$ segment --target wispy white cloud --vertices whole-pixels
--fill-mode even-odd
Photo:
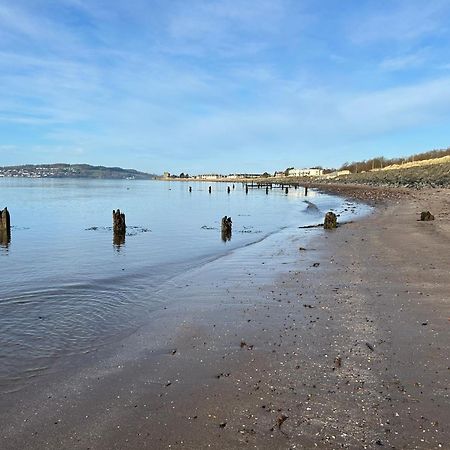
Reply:
[[[400,75],[414,67],[421,67],[430,55],[436,60],[441,53],[416,40],[442,31],[444,2],[422,8],[427,26],[408,32],[418,21],[418,13],[404,1],[375,14],[372,9],[362,8],[356,14],[335,19],[332,11],[326,11],[326,22],[314,2],[272,1],[154,1],[151,9],[145,0],[119,0],[112,5],[108,0],[62,0],[56,3],[42,0],[39,5],[22,0],[9,0],[0,8],[0,74],[0,146],[17,145],[20,132],[34,143],[28,147],[20,143],[18,155],[30,149],[35,157],[82,158],[92,162],[131,165],[130,159],[146,165],[147,170],[177,169],[177,160],[182,162],[180,169],[189,171],[212,170],[232,164],[249,166],[256,161],[288,161],[309,150],[310,164],[323,163],[320,158],[329,158],[331,148],[343,148],[365,139],[375,139],[379,134],[402,133],[450,118],[450,78],[443,77],[443,71],[403,79]],[[326,33],[330,21],[335,31],[350,18],[352,32],[346,35]],[[388,39],[407,41],[386,51],[380,27],[389,28],[386,33]],[[367,61],[379,70],[362,78],[360,70]],[[405,12],[407,25],[402,25],[400,12]],[[371,54],[365,49],[381,42]],[[10,19],[15,23],[3,26]]]
[[[429,35],[439,35],[443,33],[448,33],[448,25],[445,20],[450,8],[450,4],[445,0],[437,0],[430,2],[424,2],[420,0],[395,0],[384,4],[384,8],[374,11],[361,5],[361,13],[357,8],[351,16],[351,20],[348,24],[347,30],[352,40],[360,44],[375,43],[381,41],[407,41],[416,40]]]
[[[385,71],[397,71],[409,69],[421,66],[426,62],[427,58],[424,52],[420,52],[416,53],[399,56],[389,57],[383,60],[380,64],[380,68]]]

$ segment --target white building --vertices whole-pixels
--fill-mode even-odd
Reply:
[[[333,172],[330,173],[325,175],[325,178],[329,179],[338,177],[343,176],[350,175],[350,170],[342,170]]]
[[[290,169],[288,172],[288,176],[291,177],[313,177],[322,176],[323,174],[323,169],[315,169],[311,168],[307,169],[297,169],[293,168],[295,169]]]

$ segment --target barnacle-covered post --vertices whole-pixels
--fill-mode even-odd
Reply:
[[[118,209],[117,210],[113,210],[113,231],[115,235],[124,236],[126,232],[126,229],[125,214]]]
[[[232,221],[231,217],[224,216],[222,219],[221,224],[221,236],[223,241],[225,242],[231,240],[232,230]]]
[[[330,211],[331,212],[327,212],[324,219],[324,229],[335,229],[337,226],[337,218],[336,214]]]

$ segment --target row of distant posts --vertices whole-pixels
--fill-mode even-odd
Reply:
[[[113,243],[118,246],[125,244],[126,228],[126,221],[125,214],[118,209],[112,211],[113,227]],[[9,245],[11,238],[11,226],[10,215],[6,206],[0,213],[0,245]],[[222,218],[221,227],[221,233],[223,241],[228,241],[231,239],[232,229],[232,219],[226,216]],[[267,195],[269,191],[269,186],[272,190],[272,184],[265,185]],[[245,190],[247,195],[248,193],[249,185],[245,183]],[[282,185],[281,188],[285,188],[285,193],[288,194],[288,188]],[[227,188],[228,195],[232,191],[229,185]],[[208,186],[209,193],[212,193],[212,187]],[[308,192],[308,188],[305,186],[305,196]],[[189,185],[189,192],[192,192],[192,187]],[[234,183],[231,188],[235,189]],[[256,186],[260,188],[261,184]],[[295,184],[295,189],[298,189]]]
[[[263,185],[264,184],[251,184],[250,187],[254,188],[255,187],[259,189],[260,188],[265,188],[266,195],[270,194],[269,193],[269,189],[273,189],[273,187],[272,183]],[[285,195],[289,193],[289,188],[291,185],[287,186],[283,185],[277,185],[274,187],[278,187],[285,191]],[[246,183],[242,185],[246,186],[245,187],[245,193],[248,194],[249,188],[249,185]],[[304,195],[307,196],[308,194],[308,187],[304,187]],[[212,186],[209,186],[208,189],[209,194],[213,193],[212,192]],[[230,186],[228,186],[227,189],[227,193],[230,194],[231,190]],[[296,190],[298,189],[298,185],[293,185],[294,189]],[[189,187],[189,191],[191,194],[192,190],[192,188],[190,185]],[[233,183],[232,187],[233,191],[235,189],[235,185]]]

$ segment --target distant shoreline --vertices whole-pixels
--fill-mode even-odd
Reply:
[[[450,187],[450,162],[444,159],[445,162],[423,165],[418,164],[409,166],[405,168],[400,167],[381,170],[344,175],[331,178],[325,176],[317,177],[263,177],[241,178],[198,179],[186,178],[169,178],[159,177],[158,180],[165,181],[201,182],[212,183],[236,183],[275,184],[287,186],[324,187],[332,185],[365,186],[366,189],[375,187],[390,188],[412,188],[416,189],[429,188]]]

